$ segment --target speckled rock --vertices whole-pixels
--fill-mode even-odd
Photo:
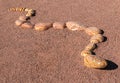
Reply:
[[[66,22],[66,27],[70,30],[74,31],[79,30],[85,30],[87,28],[84,26],[79,24],[79,23],[71,21],[67,21],[69,22]]]
[[[90,68],[104,68],[108,65],[107,64],[106,60],[98,56],[92,55],[84,57],[84,65]]]

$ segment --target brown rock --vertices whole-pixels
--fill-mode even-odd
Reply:
[[[90,68],[104,68],[108,65],[107,64],[106,60],[98,56],[92,55],[84,57],[84,65]]]
[[[80,30],[85,30],[85,26],[78,24],[80,23],[70,21],[65,23],[67,24],[66,25],[68,29],[73,31]]]
[[[37,23],[36,25],[35,23],[34,29],[38,31],[42,31],[46,30],[51,27],[52,27],[52,23]]]
[[[26,23],[23,23],[20,27],[24,29],[30,29],[34,27],[34,25],[29,22],[24,22]]]
[[[65,23],[59,22],[54,22],[53,24],[53,28],[56,29],[64,29],[65,27]]]

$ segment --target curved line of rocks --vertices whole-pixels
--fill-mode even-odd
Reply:
[[[15,21],[15,24],[21,28],[28,29],[33,29],[37,31],[44,31],[52,27],[55,29],[59,29],[61,30],[65,28],[66,28],[72,31],[84,31],[89,35],[91,36],[90,42],[81,53],[81,56],[85,57],[84,58],[84,65],[90,68],[100,68],[98,69],[105,68],[107,65],[107,61],[101,57],[99,56],[94,55],[93,52],[97,45],[97,43],[100,43],[104,41],[104,36],[102,34],[102,30],[97,28],[98,27],[86,27],[76,22],[70,21],[69,21],[65,23],[61,22],[47,23],[39,23],[33,24],[29,21],[31,17],[35,15],[36,14],[35,10],[31,9],[26,9],[28,8],[24,9],[27,13],[26,16],[20,16],[18,20]]]

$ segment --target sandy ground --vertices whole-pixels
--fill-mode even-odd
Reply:
[[[0,0],[0,83],[120,83],[120,67],[119,69],[120,61],[120,5],[120,0]],[[58,30],[50,29],[46,31],[42,32],[37,32],[33,30],[29,29],[26,30],[18,28],[14,23],[17,18],[21,15],[23,15],[26,13],[14,12],[8,12],[7,9],[13,7],[24,7],[31,8],[37,10],[37,15],[30,20],[34,23],[41,22],[63,21],[64,22],[70,20],[74,21],[78,21],[82,24],[86,26],[95,26],[104,30],[104,36],[108,37],[106,42],[98,44],[98,48],[95,51],[96,55],[100,56],[108,60],[109,65],[106,69],[102,70],[92,69],[88,68],[83,65],[83,59],[80,55],[80,53],[89,42],[90,37],[82,31],[80,32],[76,31],[72,32],[67,29],[62,30]]]

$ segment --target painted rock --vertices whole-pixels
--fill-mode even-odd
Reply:
[[[80,30],[84,30],[86,28],[84,26],[79,24],[80,23],[70,21],[65,23],[67,24],[66,25],[68,29],[73,31]]]
[[[65,23],[59,22],[54,22],[53,24],[53,28],[56,29],[64,29],[65,27]]]
[[[100,68],[98,69],[102,68],[105,68],[107,65],[107,61],[104,59],[98,56],[92,55],[84,57],[84,65],[90,68]]]
[[[34,29],[38,31],[43,31],[49,29],[51,26],[52,28],[52,23],[37,23],[36,25],[35,23]]]

